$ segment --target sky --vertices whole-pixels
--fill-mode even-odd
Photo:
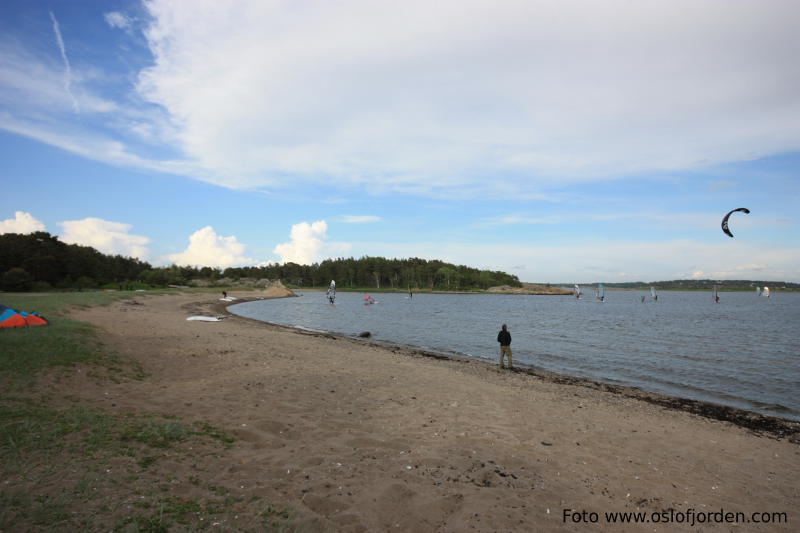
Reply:
[[[5,0],[0,8],[0,233],[46,231],[63,240],[164,265],[240,266],[292,261],[305,264],[338,257],[417,257],[509,272],[530,283],[650,281],[693,278],[800,281],[800,61],[799,2],[774,0],[554,1],[390,1],[148,0]],[[725,213],[740,206],[752,212],[731,215],[732,239],[719,228]]]

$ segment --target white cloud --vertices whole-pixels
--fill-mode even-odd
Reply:
[[[800,66],[793,53],[800,43],[793,21],[800,15],[800,3],[789,0],[749,2],[674,0],[669,2],[509,0],[502,7],[476,0],[308,3],[253,0],[235,2],[150,0],[144,4],[152,17],[145,33],[155,61],[92,76],[81,50],[95,43],[70,46],[70,59],[54,14],[52,20],[58,49],[44,55],[38,42],[26,49],[17,43],[42,37],[0,38],[0,128],[97,160],[119,165],[179,174],[233,188],[279,187],[324,181],[335,198],[348,197],[342,191],[428,195],[444,198],[487,196],[548,200],[547,188],[567,183],[630,176],[641,172],[692,169],[721,162],[740,161],[800,149],[800,94],[796,89]],[[107,24],[128,31],[134,21],[122,12],[104,13]],[[118,86],[133,74],[139,74],[136,86]]]
[[[60,240],[68,244],[77,244],[92,247],[105,254],[118,255],[138,258],[142,260],[147,260],[149,253],[146,245],[151,241],[147,237],[129,234],[131,228],[130,224],[108,221],[102,219],[89,217],[81,220],[67,221],[58,224],[64,229],[63,234],[59,236]]]
[[[280,184],[301,178],[364,184],[376,191],[399,190],[416,193],[444,190],[465,194],[523,182],[529,191],[557,182],[624,176],[643,171],[695,168],[707,164],[756,158],[800,147],[800,94],[796,89],[800,68],[793,51],[800,48],[800,35],[794,28],[800,5],[792,1],[739,2],[679,0],[664,2],[505,1],[502,7],[479,1],[346,2],[302,4],[258,0],[238,2],[154,0],[146,4],[154,20],[146,33],[156,63],[140,74],[140,93],[167,110],[179,131],[178,140],[187,157],[212,174],[215,182],[231,186]]]
[[[166,256],[170,262],[180,265],[205,266],[225,268],[229,267],[247,265],[255,265],[258,261],[244,256],[245,245],[238,242],[235,236],[224,237],[217,234],[211,226],[207,226],[192,234],[189,238],[189,245],[183,252]]]
[[[327,237],[327,224],[323,219],[312,223],[304,222],[297,223],[292,226],[290,235],[291,241],[287,243],[278,244],[272,252],[280,256],[280,262],[284,263],[289,262],[293,262],[299,264],[311,264],[320,259],[320,254],[323,247],[324,241]]]
[[[186,162],[178,160],[159,160],[144,158],[131,151],[129,146],[122,142],[85,132],[74,128],[69,124],[65,124],[60,128],[53,128],[22,120],[17,120],[0,112],[0,129],[4,129],[13,133],[34,139],[88,158],[119,166],[123,166],[180,175],[193,175],[201,180],[205,174],[202,170]]]
[[[45,230],[45,225],[30,214],[22,211],[15,211],[15,217],[11,219],[0,220],[0,234],[13,233],[26,234]]]
[[[351,247],[349,243],[336,243],[326,242],[327,236],[327,224],[323,219],[312,223],[302,222],[293,225],[290,234],[291,242],[278,244],[272,252],[280,256],[280,263],[292,262],[305,265],[320,261],[331,257],[340,256],[348,253]]]
[[[104,74],[71,67],[69,71],[69,92],[64,88],[65,72],[49,58],[36,54],[14,42],[0,38],[0,129],[60,148],[87,158],[117,165],[195,177],[202,180],[207,172],[188,161],[172,158],[158,157],[153,154],[168,153],[169,143],[175,141],[172,127],[165,119],[163,112],[153,106],[139,107],[126,100],[124,104],[120,104],[92,90],[90,81],[102,85]],[[119,94],[118,88],[104,94]],[[75,114],[76,103],[81,112]]]
[[[340,222],[351,224],[368,223],[380,221],[380,217],[371,215],[345,215],[341,217]]]
[[[132,26],[132,19],[123,13],[115,11],[110,12],[104,13],[104,18],[107,24],[113,28],[121,29],[126,30],[130,30]]]
[[[65,74],[64,69],[57,69],[50,59],[40,57],[14,43],[0,39],[0,108],[10,116],[24,117],[28,120],[35,120],[43,127],[48,126],[54,128],[62,124],[54,124],[55,115],[60,113],[64,119],[74,123],[77,119],[74,112],[76,102],[82,112],[81,117],[85,118],[87,113],[107,113],[118,110],[118,105],[107,99],[88,92],[81,84],[81,76],[70,68],[69,75],[69,91],[64,90]]]

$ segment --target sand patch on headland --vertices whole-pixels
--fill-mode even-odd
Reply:
[[[793,531],[797,518],[800,447],[785,438],[756,434],[741,427],[596,388],[553,382],[523,373],[500,372],[482,362],[432,358],[328,335],[311,335],[234,316],[217,323],[187,322],[189,314],[217,314],[221,309],[217,296],[185,295],[138,298],[139,306],[120,302],[109,307],[76,311],[73,316],[100,326],[106,345],[141,362],[151,375],[145,381],[60,383],[89,404],[110,411],[174,414],[188,420],[205,420],[237,438],[232,448],[203,463],[217,483],[283,503],[340,531],[544,531],[625,530],[605,522],[603,512],[681,512],[694,511],[787,512],[790,522],[741,530]],[[586,525],[564,520],[564,509],[599,512],[600,523]],[[675,530],[675,525],[628,526],[628,530]],[[176,468],[175,492],[187,486]],[[238,297],[263,295],[232,293]]]

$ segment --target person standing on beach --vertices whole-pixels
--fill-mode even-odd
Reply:
[[[511,335],[507,328],[507,324],[502,324],[501,329],[497,336],[497,340],[500,344],[500,357],[499,364],[500,368],[504,368],[504,356],[507,355],[508,359],[508,368],[512,369],[512,352],[510,347],[511,341]]]

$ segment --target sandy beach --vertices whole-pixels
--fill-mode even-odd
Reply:
[[[236,437],[233,446],[202,464],[217,485],[285,505],[332,531],[777,531],[796,531],[800,501],[800,447],[791,422],[769,430],[762,422],[750,428],[685,411],[681,402],[660,402],[600,386],[520,372],[504,372],[484,363],[426,356],[413,350],[380,347],[358,340],[296,331],[235,316],[213,323],[185,321],[193,314],[228,314],[216,295],[186,294],[142,298],[74,312],[73,317],[98,325],[105,345],[140,362],[150,378],[101,384],[81,376],[52,385],[92,406],[119,413],[143,411],[176,415],[188,420],[204,420]],[[718,511],[784,523],[714,524],[688,522]],[[643,512],[650,523],[624,526],[610,523],[606,513]],[[176,465],[171,490],[184,495],[194,490],[181,467]],[[232,293],[236,298],[257,297],[262,293]],[[218,525],[233,531],[235,523]]]

